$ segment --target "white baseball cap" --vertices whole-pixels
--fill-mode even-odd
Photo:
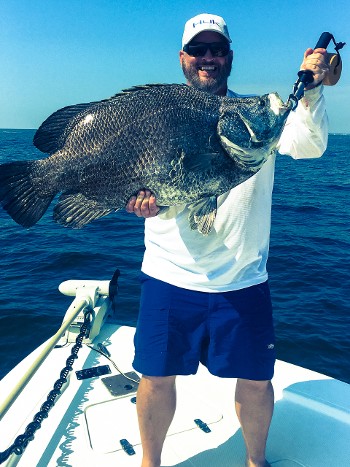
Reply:
[[[232,42],[229,35],[228,29],[226,23],[223,18],[219,16],[206,13],[202,13],[188,20],[185,25],[182,41],[182,48],[186,45],[198,34],[204,31],[211,31],[216,32],[222,35],[228,42]]]

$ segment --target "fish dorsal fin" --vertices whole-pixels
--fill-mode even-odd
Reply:
[[[135,92],[149,89],[154,88],[162,88],[178,86],[183,87],[187,86],[184,84],[178,84],[158,83],[150,83],[148,84],[140,85],[136,85],[129,88],[123,89],[121,93],[116,94],[113,98],[126,93],[131,93]]]
[[[56,111],[43,122],[35,134],[33,142],[36,147],[41,151],[45,153],[52,154],[61,149],[64,145],[67,137],[72,128],[81,120],[85,117],[87,117],[89,112],[92,112],[95,108],[110,102],[126,94],[154,88],[174,87],[174,84],[155,84],[148,84],[135,86],[118,93],[111,97],[100,101],[91,102],[68,106]],[[186,86],[183,83],[176,86]]]
[[[81,118],[88,108],[93,106],[96,103],[85,103],[76,105],[68,106],[55,112],[43,122],[35,134],[33,142],[36,147],[42,152],[52,154],[62,148],[71,128],[73,127],[77,120]]]
[[[188,217],[191,229],[193,230],[197,230],[204,235],[208,235],[212,229],[216,217],[217,207],[217,200],[216,196],[211,196],[209,197],[203,198],[189,206],[189,213]]]

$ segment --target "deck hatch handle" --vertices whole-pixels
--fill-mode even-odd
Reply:
[[[121,439],[120,442],[121,445],[123,450],[129,455],[134,455],[136,454],[134,449],[131,443],[129,443],[127,439]]]
[[[195,424],[204,432],[206,433],[210,433],[211,431],[211,430],[205,422],[200,419],[194,419]]]

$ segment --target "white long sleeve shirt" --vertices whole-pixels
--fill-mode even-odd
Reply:
[[[218,207],[214,227],[208,236],[204,236],[198,232],[190,229],[188,219],[188,208],[181,206],[171,207],[167,214],[145,220],[145,252],[141,270],[150,276],[182,288],[207,292],[222,292],[241,289],[264,282],[268,277],[266,266],[269,248],[272,196],[276,155],[272,155],[258,173],[226,193],[218,197]],[[288,155],[296,159],[320,157],[326,149],[328,134],[328,122],[321,85],[305,93],[305,97],[300,102],[295,112],[291,112],[288,118],[277,148],[280,154]],[[229,90],[228,96],[237,96]]]

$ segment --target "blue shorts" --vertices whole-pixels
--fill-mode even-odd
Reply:
[[[135,348],[134,369],[147,376],[163,376],[196,374],[200,362],[204,364],[212,374],[222,377],[231,377],[255,380],[270,380],[273,375],[275,359],[275,343],[270,293],[267,282],[241,290],[221,293],[210,293],[187,290],[163,282],[142,274],[141,279],[142,285],[140,307],[134,342]]]

